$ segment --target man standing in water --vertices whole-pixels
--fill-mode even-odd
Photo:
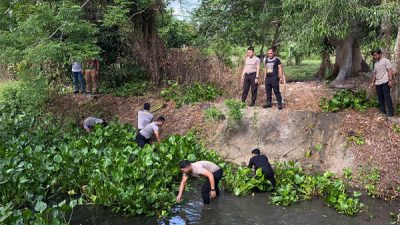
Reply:
[[[385,114],[389,117],[393,117],[394,111],[392,101],[390,94],[390,89],[393,84],[393,80],[394,76],[391,63],[388,59],[382,57],[382,53],[381,50],[376,50],[371,53],[375,62],[374,65],[374,69],[372,77],[372,81],[371,86],[375,85],[378,97],[380,108],[381,113]]]
[[[276,99],[278,103],[278,108],[280,111],[283,107],[281,94],[279,88],[279,83],[283,84],[284,83],[283,74],[283,69],[282,64],[279,58],[275,56],[275,52],[274,52],[273,48],[269,48],[267,54],[267,58],[265,62],[265,87],[267,96],[267,100],[266,104],[261,107],[266,108],[271,108],[272,106],[272,89],[273,89]]]
[[[207,179],[203,186],[201,191],[204,204],[210,204],[210,197],[214,198],[220,194],[218,186],[219,182],[221,179],[223,174],[223,170],[215,164],[209,161],[200,161],[192,163],[186,160],[180,161],[180,168],[183,174],[179,189],[179,193],[176,198],[177,202],[181,202],[184,189],[189,176],[197,177],[202,176],[207,177]]]
[[[267,157],[265,155],[261,155],[259,149],[255,149],[251,152],[253,156],[250,160],[248,166],[248,168],[253,168],[256,170],[259,168],[261,168],[264,175],[271,183],[273,188],[275,188],[275,182],[274,173],[272,168]]]
[[[252,96],[250,105],[248,106],[255,106],[255,102],[257,97],[258,83],[260,65],[260,61],[258,57],[254,55],[254,49],[253,47],[249,47],[247,51],[247,57],[245,61],[245,65],[243,70],[242,73],[241,81],[243,84],[242,102],[245,102],[250,88],[251,87]]]

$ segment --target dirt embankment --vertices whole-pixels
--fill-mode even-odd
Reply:
[[[322,113],[318,105],[320,98],[333,96],[333,91],[324,85],[313,82],[290,83],[281,89],[284,96],[285,106],[284,110],[277,110],[275,105],[272,109],[264,109],[260,107],[265,101],[264,89],[261,85],[258,91],[259,97],[255,107],[251,108],[247,107],[241,125],[233,128],[228,126],[227,120],[216,122],[207,122],[203,117],[203,110],[214,105],[226,112],[222,97],[211,103],[202,103],[191,105],[187,105],[177,109],[173,102],[165,102],[156,92],[140,97],[125,97],[103,96],[96,98],[80,95],[68,95],[57,98],[49,107],[51,113],[79,118],[81,116],[98,116],[109,119],[117,116],[121,121],[137,126],[137,112],[145,102],[150,102],[156,115],[163,115],[168,119],[161,131],[164,137],[173,134],[184,134],[190,130],[198,131],[210,147],[224,155],[226,159],[239,164],[247,163],[252,149],[257,147],[273,161],[294,160],[302,163],[305,168],[311,171],[330,171],[341,174],[344,168],[351,168],[356,175],[358,168],[375,167],[381,171],[381,178],[378,188],[382,196],[399,196],[400,178],[400,134],[393,131],[394,122],[388,122],[375,108],[363,113],[350,110],[339,113]],[[360,133],[365,141],[364,145],[358,145],[348,142],[348,133]]]

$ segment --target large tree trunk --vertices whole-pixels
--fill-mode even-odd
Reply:
[[[339,83],[343,81],[350,76],[351,72],[352,72],[353,60],[353,38],[350,37],[340,41],[339,40],[337,45],[336,46],[336,53],[335,66],[337,69],[338,73],[334,81],[334,83]]]
[[[321,64],[319,69],[315,75],[316,78],[320,80],[324,80],[326,75],[327,71],[330,71],[332,66],[330,58],[329,50],[326,49],[328,48],[324,48],[321,57]]]
[[[359,43],[357,38],[351,36],[344,39],[336,42],[336,54],[335,67],[334,71],[333,76],[336,76],[334,83],[341,83],[353,74],[356,75],[361,72],[361,64],[362,58]]]
[[[393,89],[392,87],[392,92],[393,100],[394,104],[400,104],[400,25],[398,29],[397,36],[394,51],[393,64],[394,62],[395,81]],[[399,19],[400,17],[400,8],[399,10]]]
[[[391,43],[392,28],[392,24],[388,15],[385,15],[383,20],[381,24],[381,28],[380,35],[381,39],[384,44],[382,50],[383,57],[390,59],[391,57],[390,51]],[[386,0],[382,0],[381,3],[382,6],[388,2]]]

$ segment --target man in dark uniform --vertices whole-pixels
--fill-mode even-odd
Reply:
[[[254,168],[256,171],[259,168],[261,168],[264,175],[271,183],[274,189],[275,185],[275,182],[274,173],[270,164],[267,157],[265,155],[261,155],[259,149],[255,149],[250,152],[254,155],[253,156],[250,160],[248,166],[250,168]]]
[[[278,104],[278,108],[280,111],[283,107],[281,94],[279,88],[279,83],[284,83],[283,75],[283,71],[282,64],[279,58],[275,56],[275,51],[271,48],[270,48],[267,53],[268,57],[265,61],[265,87],[267,96],[267,100],[265,105],[263,105],[263,108],[268,108],[272,107],[272,90],[273,88]]]

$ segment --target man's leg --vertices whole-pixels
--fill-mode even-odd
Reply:
[[[242,101],[243,102],[245,102],[250,88],[250,80],[248,78],[250,77],[247,75],[245,75],[243,85]]]
[[[266,81],[265,86],[267,98],[266,101],[266,105],[262,106],[265,108],[273,106],[272,105],[272,86],[270,82]]]
[[[85,80],[83,76],[82,72],[83,71],[79,72],[79,79],[81,86],[81,93],[84,93],[86,89],[86,85]]]
[[[91,70],[91,77],[93,85],[93,92],[94,94],[98,94],[97,83],[97,77],[96,70]]]
[[[394,110],[392,100],[390,94],[390,88],[388,84],[389,83],[384,83],[386,84],[382,84],[382,90],[384,98],[384,102],[386,103],[387,111],[387,115],[390,117],[394,116]]]
[[[201,191],[203,200],[204,205],[205,204],[210,204],[210,193],[211,189],[209,180],[207,177],[207,179],[203,186],[202,187]]]
[[[72,72],[72,76],[74,88],[74,93],[78,93],[79,92],[78,81],[79,77],[78,79],[78,73],[80,72]]]
[[[136,141],[139,147],[143,148],[146,143],[146,139],[139,133],[137,133],[136,137]]]
[[[376,89],[378,97],[379,105],[380,105],[380,109],[381,113],[386,114],[385,103],[383,91],[382,85],[376,85]]]
[[[221,169],[217,170],[217,171],[213,173],[214,177],[215,184],[216,194],[218,197],[220,194],[219,185],[219,181],[222,179],[223,175],[223,171],[224,170]]]
[[[281,109],[282,109],[282,99],[281,94],[279,88],[279,82],[277,82],[273,84],[273,90],[276,97],[276,98],[278,104],[278,108]]]
[[[255,80],[256,74],[252,74],[254,75],[248,76],[250,77],[250,81],[252,96],[251,102],[250,106],[254,106],[255,104],[255,103],[257,96],[258,84],[255,83]]]
[[[86,89],[87,87],[86,92],[90,94],[92,89],[91,80],[91,74],[90,70],[86,70],[85,73]]]

